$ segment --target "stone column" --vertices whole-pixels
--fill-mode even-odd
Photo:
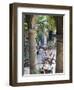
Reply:
[[[29,44],[30,56],[29,54],[30,58],[30,73],[32,74],[36,74],[37,72],[36,63],[37,65],[36,61],[37,63],[37,59],[36,48],[36,38],[35,40],[36,36],[36,31],[32,29],[32,30],[29,31]]]
[[[57,50],[56,63],[56,73],[63,73],[63,16],[58,16],[56,20],[57,28]]]

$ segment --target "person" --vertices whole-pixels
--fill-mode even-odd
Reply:
[[[44,74],[44,70],[42,66],[39,70],[41,74]]]
[[[52,69],[52,73],[55,74],[56,64],[56,54],[52,49],[52,52],[50,54],[50,61]]]
[[[53,31],[51,30],[50,29],[49,34],[48,40],[51,41],[53,36]]]
[[[52,66],[51,64],[52,70],[52,74],[55,74],[56,69],[55,71],[56,68],[56,65],[55,60],[52,60]]]
[[[45,61],[43,65],[44,73],[48,73],[49,64],[48,61]]]
[[[43,65],[44,73],[52,73],[52,69],[51,65],[48,60],[49,59],[45,60],[44,64]]]

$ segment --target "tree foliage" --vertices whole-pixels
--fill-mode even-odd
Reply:
[[[54,31],[56,29],[56,25],[55,16],[45,15],[38,15],[36,23],[38,24],[38,29],[41,30],[45,30],[46,29]]]

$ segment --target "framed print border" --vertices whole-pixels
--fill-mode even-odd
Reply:
[[[10,42],[9,40],[10,46],[10,61],[9,65],[10,69],[10,73],[9,74],[10,78],[9,82],[11,86],[20,86],[35,85],[52,84],[68,83],[72,83],[72,7],[71,6],[67,6],[55,5],[49,5],[35,4],[20,3],[14,3],[9,5],[11,6],[9,7],[10,9],[10,38],[9,36]],[[69,48],[69,52],[70,50],[69,55],[69,67],[70,65],[69,70],[69,80],[58,80],[54,81],[56,80],[52,81],[39,81],[35,82],[37,81],[29,82],[17,82],[17,78],[18,80],[17,75],[17,71],[18,73],[17,66],[18,66],[17,61],[17,43],[18,45],[17,40],[17,32],[18,34],[17,27],[18,29],[17,24],[17,14],[18,16],[17,10],[19,7],[24,8],[24,7],[33,8],[49,9],[53,9],[58,10],[56,9],[61,10],[69,10],[69,19],[70,17],[69,22],[70,26],[69,27],[69,36],[70,34],[69,41],[69,45],[70,43]]]

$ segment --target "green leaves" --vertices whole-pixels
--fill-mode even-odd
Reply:
[[[43,31],[44,30],[46,29],[54,31],[56,29],[56,25],[55,16],[47,15],[38,15],[37,17],[37,21],[36,22],[39,26],[38,25],[38,29]]]
[[[37,21],[36,22],[38,25],[38,30],[44,31],[45,28],[47,28],[47,17],[44,15],[38,15],[37,17]]]
[[[52,31],[54,31],[56,29],[56,25],[55,16],[47,16],[48,24],[48,28]]]
[[[47,15],[36,15],[36,19],[35,22],[37,23],[35,23],[37,27],[37,30],[44,32],[45,29],[53,31],[56,30],[56,19],[55,21],[56,17],[55,16]],[[24,29],[27,30],[30,28],[32,27],[30,27],[32,23],[31,18],[35,17],[33,16],[35,15],[27,15],[26,14],[25,18],[24,22],[25,20],[24,25]]]
[[[24,30],[27,31],[28,29],[28,23],[25,22],[24,25]]]

